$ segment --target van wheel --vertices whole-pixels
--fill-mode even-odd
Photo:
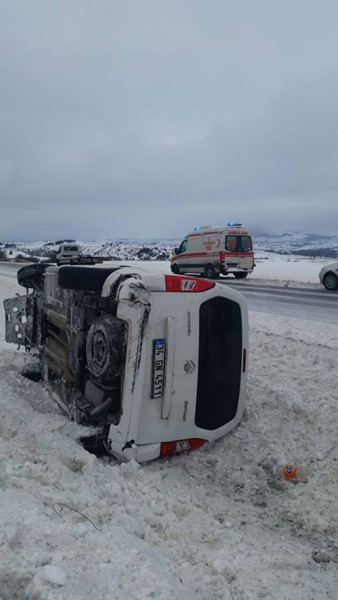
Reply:
[[[180,270],[177,264],[175,262],[172,266],[171,264],[171,271],[175,274],[180,274]]]
[[[51,264],[45,263],[43,264],[39,263],[25,266],[19,269],[17,273],[17,280],[19,284],[24,287],[38,290],[43,288],[43,281],[44,283],[43,275],[47,267],[51,266]]]
[[[66,289],[80,291],[101,291],[104,282],[109,275],[120,268],[97,268],[78,266],[64,266],[60,268],[58,275],[58,284],[62,289]]]
[[[216,278],[216,274],[213,266],[211,265],[213,264],[208,264],[205,268],[205,274],[206,278],[211,279],[212,279]]]
[[[234,274],[236,279],[243,279],[247,277],[248,273],[246,272],[237,272],[235,273]]]
[[[94,379],[99,385],[111,387],[113,379],[120,375],[125,355],[126,347],[127,327],[126,323],[110,315],[105,315],[96,319],[91,325],[88,332],[86,342],[86,348],[87,368]]]

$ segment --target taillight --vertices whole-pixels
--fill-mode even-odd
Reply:
[[[210,289],[214,287],[215,283],[211,281],[203,279],[199,279],[191,277],[187,277],[176,275],[165,275],[166,287],[166,292],[202,292]]]
[[[206,440],[195,438],[192,439],[180,440],[161,443],[161,456],[167,456],[174,455],[201,447],[208,442]]]

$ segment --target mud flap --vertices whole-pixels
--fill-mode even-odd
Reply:
[[[33,294],[29,294],[24,296],[18,296],[9,299],[5,299],[3,303],[4,305],[6,322],[5,331],[5,338],[6,342],[30,347],[32,345],[33,329]]]

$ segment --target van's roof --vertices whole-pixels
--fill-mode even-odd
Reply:
[[[249,228],[247,226],[240,223],[228,223],[224,225],[216,225],[210,226],[212,225],[196,227],[188,233],[188,236],[197,235],[202,235],[207,232],[208,233],[222,234],[225,230],[229,231],[230,230],[242,230],[249,231]]]

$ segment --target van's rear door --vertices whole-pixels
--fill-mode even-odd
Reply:
[[[124,403],[129,401],[132,391],[133,405],[130,409],[130,418],[127,437],[138,445],[160,443],[164,441],[200,437],[210,440],[218,437],[238,423],[244,410],[246,375],[243,368],[244,358],[243,350],[247,348],[247,314],[246,303],[242,295],[219,284],[205,282],[213,288],[200,293],[154,292],[150,294],[151,306],[140,351],[139,366],[132,389],[124,388]]]

